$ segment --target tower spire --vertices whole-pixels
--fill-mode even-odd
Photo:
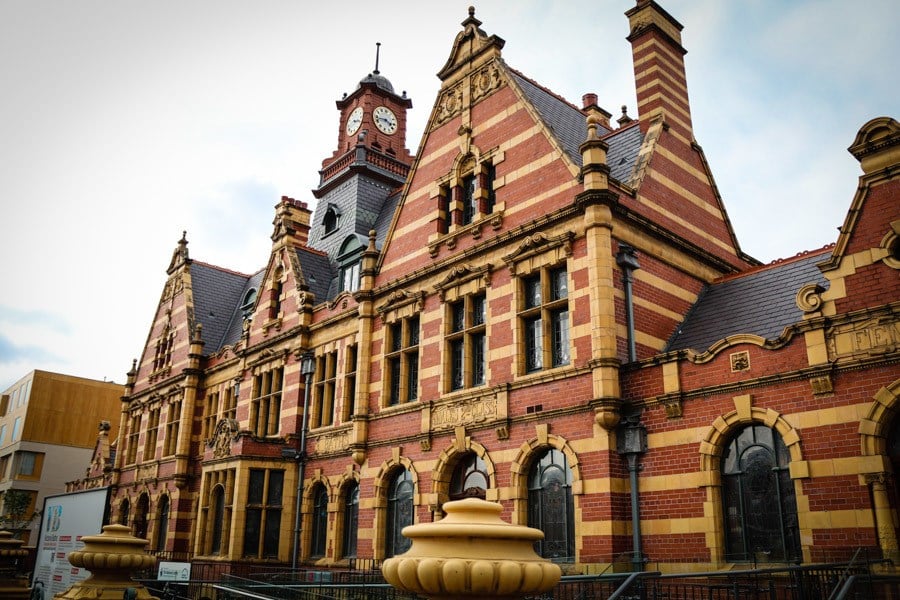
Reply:
[[[375,68],[373,72],[376,75],[380,73],[379,68],[379,63],[380,47],[381,43],[380,42],[376,42],[376,53]]]

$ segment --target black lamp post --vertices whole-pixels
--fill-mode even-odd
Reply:
[[[301,511],[303,487],[305,476],[305,468],[307,459],[306,446],[309,418],[309,407],[312,375],[315,371],[315,357],[311,351],[307,351],[301,358],[301,373],[304,378],[304,400],[301,424],[301,434],[299,446],[299,450],[284,448],[282,452],[282,457],[295,459],[298,463],[298,476],[295,515],[292,563],[292,569],[297,570],[301,529]]]
[[[630,478],[633,539],[633,553],[632,562],[634,571],[643,571],[643,558],[639,507],[638,484],[638,472],[640,468],[638,457],[648,450],[646,428],[640,421],[640,413],[624,416],[617,435],[617,452],[626,458]]]

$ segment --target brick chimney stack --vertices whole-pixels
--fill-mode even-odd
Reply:
[[[681,44],[682,25],[653,0],[637,0],[636,6],[625,13],[629,19],[630,35],[626,38],[632,43],[632,49],[639,117],[642,130],[646,132],[654,118],[661,115],[671,130],[689,142],[693,142],[692,122],[690,112],[684,62],[686,51]]]
[[[305,203],[283,195],[281,200],[276,206],[275,218],[273,222],[274,228],[272,236],[273,242],[283,241],[297,247],[308,245],[309,234],[312,210],[311,212]]]

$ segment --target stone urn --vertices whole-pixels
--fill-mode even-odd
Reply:
[[[23,574],[19,572],[20,564],[28,555],[28,551],[22,548],[25,542],[14,538],[12,533],[8,531],[0,531],[0,598],[12,600],[29,598],[31,590],[28,586],[29,582]]]
[[[431,600],[468,599],[515,599],[548,591],[556,585],[561,576],[561,567],[538,556],[533,549],[534,542],[543,538],[543,532],[533,528],[505,523],[500,517],[503,508],[498,504],[474,498],[445,503],[443,508],[447,516],[438,522],[408,526],[403,529],[402,534],[411,539],[411,547],[406,553],[387,559],[382,566],[384,577],[394,587],[423,596]]]
[[[67,559],[74,566],[87,569],[92,573],[88,578],[76,583],[65,592],[55,596],[53,600],[71,600],[87,598],[94,600],[121,600],[128,589],[134,590],[133,598],[137,600],[157,600],[145,587],[133,581],[130,575],[135,571],[149,568],[156,564],[156,559],[144,550],[150,541],[132,536],[129,527],[124,525],[105,525],[99,535],[82,537],[84,548],[68,554]]]

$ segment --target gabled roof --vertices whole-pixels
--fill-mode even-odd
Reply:
[[[194,307],[194,319],[203,326],[202,338],[206,341],[205,352],[215,352],[223,346],[226,333],[230,329],[235,309],[240,303],[250,276],[204,263],[193,261],[190,266]]]
[[[575,106],[541,86],[514,69],[508,69],[515,82],[538,113],[546,126],[553,134],[571,161],[579,168],[582,164],[580,147],[587,137],[587,126],[585,114]],[[643,138],[636,120],[633,125],[619,130],[611,130],[600,125],[597,132],[609,145],[607,156],[607,162],[610,167],[610,175],[619,182],[627,183],[631,178],[632,172]]]
[[[736,334],[753,334],[769,340],[779,337],[785,328],[802,321],[803,313],[796,303],[796,296],[801,287],[809,283],[815,283],[827,289],[829,283],[816,265],[828,257],[828,247],[716,281],[706,287],[680,326],[669,340],[666,351],[690,349],[703,353],[716,342]]]

